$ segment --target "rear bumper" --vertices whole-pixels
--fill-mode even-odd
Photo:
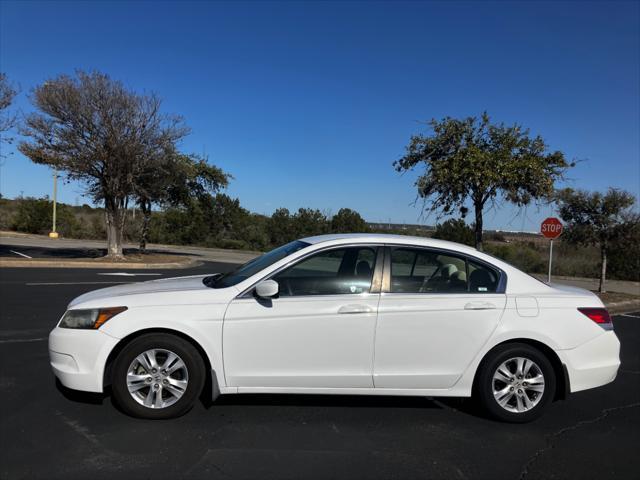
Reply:
[[[119,340],[99,330],[64,329],[56,327],[49,335],[49,349],[50,363],[54,374],[64,386],[71,389],[92,392],[103,392],[103,386],[104,368],[109,354]]]
[[[620,364],[619,354],[620,350],[620,342],[613,331],[607,331],[590,341],[578,347],[568,350],[560,350],[556,352],[567,369],[570,385],[570,391],[575,392],[601,386],[612,382],[616,377]]]

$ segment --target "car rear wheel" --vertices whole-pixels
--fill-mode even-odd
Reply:
[[[201,356],[194,346],[184,339],[169,334],[149,334],[138,337],[125,346],[115,360],[113,371],[112,386],[114,397],[117,403],[126,413],[139,418],[158,419],[172,418],[184,414],[192,407],[202,390],[205,379],[205,367]]]
[[[537,349],[527,344],[514,343],[500,346],[491,351],[482,363],[475,385],[475,395],[484,409],[493,417],[503,421],[518,423],[528,422],[537,418],[542,414],[554,397],[556,385],[556,379],[553,367],[547,357]]]

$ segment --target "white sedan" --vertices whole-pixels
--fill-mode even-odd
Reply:
[[[205,388],[214,399],[220,394],[266,393],[391,395],[475,397],[491,416],[505,421],[524,422],[537,418],[554,399],[614,381],[619,367],[619,344],[609,315],[598,297],[586,290],[544,283],[495,258],[467,246],[431,239],[390,235],[341,234],[307,238],[286,244],[245,264],[230,273],[165,279],[111,287],[87,293],[73,300],[49,338],[50,360],[54,373],[64,386],[82,391],[101,392],[110,384],[115,399],[125,412],[143,418],[171,418],[187,412]]]

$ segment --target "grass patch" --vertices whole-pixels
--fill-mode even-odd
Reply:
[[[600,293],[596,291],[594,293],[606,304],[622,302],[627,301],[640,301],[640,296],[638,295],[626,294],[628,293],[610,292]]]

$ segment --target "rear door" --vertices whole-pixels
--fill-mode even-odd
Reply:
[[[452,387],[497,326],[506,304],[506,299],[499,270],[481,262],[470,259],[453,252],[411,247],[389,247],[379,308],[375,344],[374,383],[376,388],[401,388],[444,389]]]

